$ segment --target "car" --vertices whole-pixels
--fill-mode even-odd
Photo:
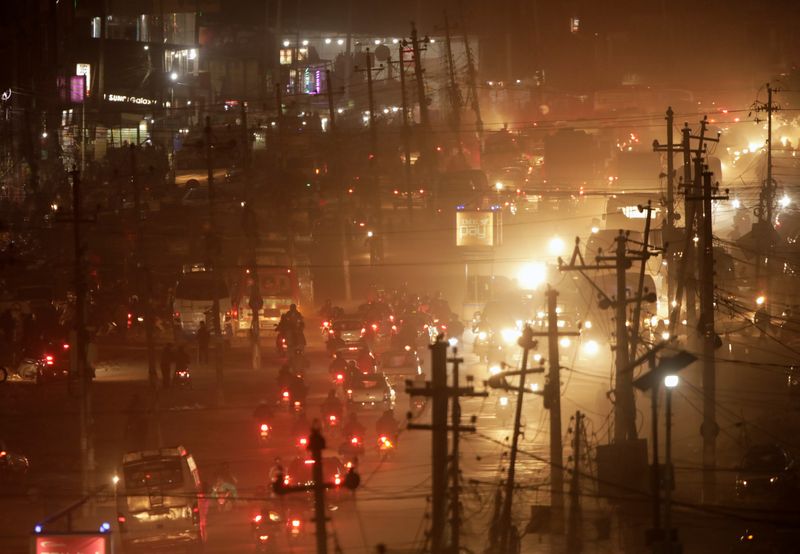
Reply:
[[[357,318],[346,318],[334,320],[330,327],[330,337],[339,339],[343,342],[345,346],[354,345],[360,345],[362,342],[362,338],[365,331],[363,321]]]
[[[369,374],[364,374],[358,379],[348,384],[349,387],[346,392],[349,406],[354,407],[368,408],[393,409],[396,398],[396,393],[387,376],[382,371]]]
[[[399,376],[413,378],[423,374],[423,369],[417,353],[414,349],[409,348],[407,349],[404,348],[400,349],[393,349],[380,354],[378,362],[378,371],[390,376]]]
[[[17,487],[23,487],[26,482],[30,464],[27,457],[19,453],[11,451],[3,440],[0,440],[0,486],[5,490]]]
[[[313,472],[314,460],[309,455],[302,457],[298,456],[290,463],[284,476],[284,483],[290,485],[304,485],[309,486],[314,484]],[[326,483],[330,483],[336,488],[340,487],[344,481],[346,473],[346,468],[338,457],[324,454],[322,458],[323,470],[323,478]]]
[[[744,456],[736,475],[735,485],[737,498],[744,501],[760,501],[777,504],[795,497],[798,490],[798,468],[793,456],[784,448],[777,444],[763,444],[750,447]]]
[[[15,367],[10,368],[7,379],[11,382],[16,382],[40,385],[60,383],[66,383],[70,377],[70,344],[64,341],[56,340],[50,340],[43,343],[39,346],[28,350]]]

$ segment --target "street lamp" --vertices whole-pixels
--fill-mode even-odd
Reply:
[[[173,82],[178,80],[178,73],[173,71],[170,75],[170,78]]]
[[[668,552],[671,552],[672,541],[671,518],[671,495],[673,484],[673,474],[671,454],[672,412],[672,390],[679,385],[679,377],[675,374],[669,374],[664,377],[664,384],[666,388],[666,415],[665,463],[666,471],[664,505],[664,518],[666,530],[666,541]]]

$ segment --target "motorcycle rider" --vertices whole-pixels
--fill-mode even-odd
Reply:
[[[345,437],[357,437],[362,438],[365,436],[366,430],[363,425],[359,421],[356,412],[350,412],[347,422],[343,428],[343,432]]]
[[[385,435],[394,439],[397,435],[399,430],[399,425],[395,417],[394,410],[392,409],[387,409],[377,421],[376,424],[376,431],[378,435]]]
[[[298,401],[305,405],[308,387],[307,387],[303,378],[299,375],[295,374],[291,374],[288,384],[289,395],[292,402]]]
[[[337,396],[335,388],[328,391],[328,395],[321,407],[321,411],[324,417],[331,415],[336,415],[341,420],[343,412],[343,407],[341,402]]]
[[[304,335],[304,320],[302,315],[297,309],[296,304],[291,304],[288,311],[281,315],[277,328],[279,333],[286,337],[287,345],[291,350],[298,346],[305,346],[306,343]]]
[[[371,373],[375,371],[376,365],[375,359],[367,346],[363,346],[359,352],[358,360],[357,364],[360,370],[364,373]]]

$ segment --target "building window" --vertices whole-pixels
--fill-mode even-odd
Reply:
[[[570,18],[570,29],[571,33],[578,33],[580,29],[580,18],[574,16]]]
[[[179,75],[193,74],[197,74],[199,69],[198,60],[198,53],[196,49],[184,49],[180,50],[166,50],[164,54],[164,68],[167,73],[175,72]]]
[[[280,65],[291,65],[292,61],[292,48],[282,48],[280,51]]]

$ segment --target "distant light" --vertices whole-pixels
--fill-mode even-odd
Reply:
[[[495,188],[497,191],[501,191],[504,187],[504,185],[501,181],[497,181],[495,184]]]
[[[566,245],[563,239],[557,236],[552,237],[548,243],[548,252],[553,256],[560,256],[564,254],[566,249]]]
[[[737,198],[736,198],[732,201],[732,205],[734,209],[740,209],[741,207],[741,201]]]
[[[193,60],[197,58],[197,49],[192,48],[192,49],[189,50],[188,57],[189,60]]]
[[[375,39],[374,42],[375,45],[380,45],[382,41],[380,40],[382,39]]]
[[[534,361],[538,363],[541,362],[542,358],[542,355],[537,353],[538,354],[534,354],[533,359]]]
[[[522,81],[520,79],[516,79],[516,84],[521,84]]]
[[[489,371],[490,375],[496,375],[500,373],[501,371],[501,367],[496,365],[492,365],[494,366],[489,367]]]
[[[784,195],[780,198],[779,203],[782,208],[786,208],[791,204],[791,200],[788,195]]]
[[[664,331],[661,335],[662,340],[666,341],[670,339],[670,334],[668,331]]]
[[[679,383],[679,377],[676,375],[667,375],[664,379],[664,385],[668,388],[676,388]]]
[[[395,38],[391,40],[393,44],[397,44],[399,43],[399,39]]]
[[[390,112],[389,108],[383,108],[383,112],[384,114],[388,114]]]
[[[303,46],[308,46],[309,42],[308,40],[303,40],[302,43]]]
[[[586,354],[590,356],[596,355],[599,351],[599,344],[594,340],[589,340],[583,344],[583,349]]]
[[[340,38],[340,39],[337,40],[337,44],[339,45],[343,45],[345,41],[343,41],[345,40]]]
[[[189,107],[192,103],[192,101],[190,100],[189,101],[188,99],[187,104]]]
[[[756,297],[756,303],[758,306],[762,306],[765,302],[765,298],[763,295]]]
[[[150,50],[149,49],[149,45],[144,45],[143,48],[146,51]]]
[[[109,523],[107,522],[103,522],[100,528],[101,532],[105,532],[109,531],[111,527]]]
[[[597,234],[599,231],[599,227],[597,226],[592,226],[591,229],[591,233],[593,234]]]
[[[177,72],[172,72],[170,75],[171,80],[173,81],[177,81],[178,77],[178,76]]]
[[[120,478],[116,475],[115,474],[112,478],[112,482],[115,486],[116,485],[119,483]]]
[[[546,280],[546,266],[542,263],[528,263],[523,265],[518,272],[517,275],[518,286],[523,289],[530,290],[534,290],[540,287]]]
[[[559,345],[564,348],[568,348],[571,344],[571,339],[568,337],[562,337],[559,341]]]
[[[289,47],[291,43],[290,42],[289,40],[284,40],[283,42],[283,46],[285,47]]]
[[[332,39],[330,38],[326,38],[324,41],[325,44],[328,45],[332,43]]]
[[[431,38],[430,41],[430,43],[434,43],[436,42],[434,38]]]
[[[455,337],[450,337],[448,340],[449,345],[454,348],[455,347],[458,345],[458,339]]]
[[[367,237],[370,238],[372,238],[374,234],[373,231],[368,231],[367,233]]]
[[[760,149],[762,148],[763,144],[763,142],[754,142],[748,144],[748,149],[749,147],[750,152],[755,153]]]
[[[338,108],[337,111],[338,114],[342,114],[344,112],[344,108]]]
[[[529,385],[530,390],[533,392],[538,392],[539,388],[539,384],[537,383],[533,383]]]
[[[46,139],[48,136],[48,135],[47,131],[43,131],[41,135],[42,138]]]

